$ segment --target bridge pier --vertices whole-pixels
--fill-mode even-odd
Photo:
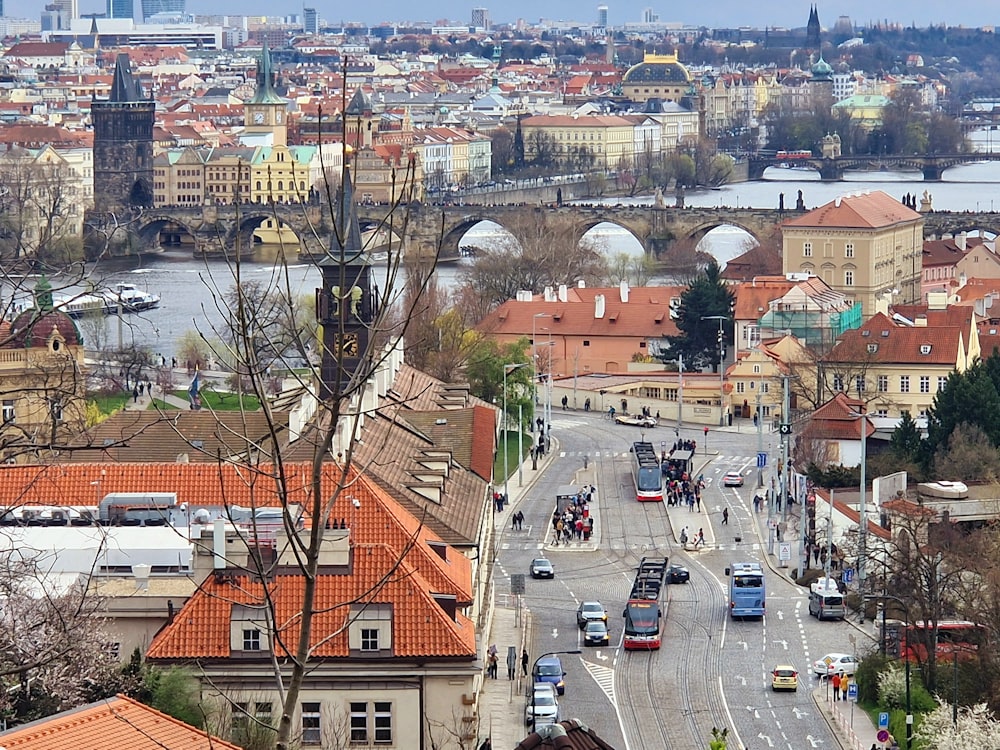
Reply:
[[[835,159],[824,159],[820,166],[820,172],[821,180],[826,181],[841,181],[843,178],[843,172],[838,166]]]
[[[938,182],[942,180],[943,170],[941,166],[935,163],[925,162],[922,168],[923,178],[924,182]]]

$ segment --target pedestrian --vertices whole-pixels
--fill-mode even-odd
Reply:
[[[511,515],[512,531],[516,531],[517,529],[517,514],[515,513]]]
[[[529,657],[527,650],[523,647],[521,657],[522,675],[526,677],[528,675]]]
[[[695,496],[695,500],[697,507],[697,512],[701,513],[700,512],[701,500],[700,494],[696,493]]]
[[[846,701],[848,698],[848,689],[850,685],[850,676],[843,674],[841,678],[841,696],[843,701]]]
[[[137,401],[139,395],[139,392],[137,387],[134,387],[132,392],[134,404]]]
[[[679,538],[682,546],[686,547],[689,537],[688,539],[687,527],[683,527],[680,533],[680,537]]]
[[[140,396],[144,395],[145,387],[145,383],[141,382],[139,382],[138,387],[139,394]]]
[[[561,400],[562,408],[563,410],[567,410],[568,402],[568,396],[564,395]]]
[[[701,546],[705,545],[705,541],[704,537],[703,528],[699,528],[696,538],[695,547]]]
[[[841,677],[839,673],[835,673],[831,679],[833,688],[833,700],[836,701],[840,699]]]
[[[722,512],[722,525],[728,525],[729,516],[729,512],[728,508],[724,508]]]
[[[492,750],[492,745],[491,740],[488,736],[479,746],[478,750]]]
[[[508,649],[507,665],[508,671],[508,680],[514,680],[516,674],[517,658],[516,650],[512,647]]]
[[[590,398],[586,398],[584,404],[584,408],[585,412],[589,412],[591,408],[591,403]]]

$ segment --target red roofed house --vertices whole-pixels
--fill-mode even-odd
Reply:
[[[881,312],[868,319],[859,329],[846,332],[837,344],[820,362],[821,379],[826,393],[855,393],[859,390],[867,394],[868,412],[874,416],[899,418],[905,410],[915,419],[926,415],[936,392],[941,389],[952,371],[963,372],[978,359],[980,351],[977,332],[968,314],[963,320],[942,318],[940,324],[932,315],[911,320],[899,315],[894,320]]]
[[[47,717],[0,733],[0,748],[7,750],[65,750],[70,747],[85,750],[164,750],[240,750],[239,746],[229,743],[125,696],[110,698]]]
[[[516,299],[505,302],[483,319],[477,329],[501,343],[512,343],[523,338],[532,339],[539,359],[539,372],[551,371],[555,377],[593,373],[624,373],[636,357],[655,356],[660,352],[663,337],[677,335],[678,331],[670,312],[680,303],[683,287],[645,287],[630,289],[624,281],[619,288],[592,288],[560,286],[558,290],[547,289],[542,296],[523,291]],[[549,363],[548,350],[551,349],[551,369]]]
[[[898,302],[913,303],[920,301],[924,218],[884,192],[875,192],[843,196],[782,224],[784,273],[805,272],[819,277],[832,288],[861,303],[863,317],[874,314],[876,298],[889,294]]]
[[[862,414],[865,407],[863,401],[841,392],[816,410],[811,416],[807,424],[795,441],[795,459],[804,469],[810,462],[822,467],[831,464],[853,467],[861,464]],[[863,419],[866,441],[875,433],[876,429],[866,414]]]

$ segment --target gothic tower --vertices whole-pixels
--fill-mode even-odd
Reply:
[[[253,97],[244,104],[244,133],[248,135],[261,134],[272,134],[272,146],[287,146],[287,124],[284,116],[287,109],[287,101],[277,94],[274,88],[273,81],[274,76],[269,49],[265,41],[256,68],[256,89]]]
[[[144,97],[141,89],[132,75],[128,55],[120,52],[117,57],[110,97],[106,100],[95,100],[91,107],[94,129],[93,163],[94,167],[94,201],[97,212],[122,211],[132,207],[153,207],[153,132],[155,117],[155,101]]]
[[[346,169],[336,200],[335,230],[328,256],[319,263],[322,275],[322,287],[316,291],[317,318],[322,328],[323,351],[320,378],[320,398],[325,401],[346,393],[356,375],[361,381],[366,377],[371,360],[369,348],[373,322],[377,313],[369,254],[363,246],[353,193],[351,169]]]
[[[821,48],[821,28],[817,8],[814,4],[811,8],[809,18],[807,24],[807,37],[806,44],[807,48],[818,52]]]

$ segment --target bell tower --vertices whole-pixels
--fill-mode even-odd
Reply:
[[[347,169],[336,199],[335,231],[328,256],[319,263],[322,275],[322,287],[316,291],[317,318],[322,328],[323,349],[321,369],[320,398],[325,401],[345,393],[356,376],[360,381],[367,377],[371,364],[370,343],[377,307],[371,275],[370,258],[362,242],[354,198],[351,171]]]
[[[287,101],[278,95],[274,88],[273,81],[274,76],[269,48],[265,42],[256,66],[256,89],[253,97],[244,104],[244,133],[248,135],[272,134],[272,146],[287,146]]]
[[[153,130],[155,118],[155,101],[144,97],[141,89],[131,72],[128,54],[118,53],[110,96],[107,100],[95,100],[91,107],[94,129],[93,161],[94,167],[94,203],[98,212],[122,211],[134,207],[153,207]]]

